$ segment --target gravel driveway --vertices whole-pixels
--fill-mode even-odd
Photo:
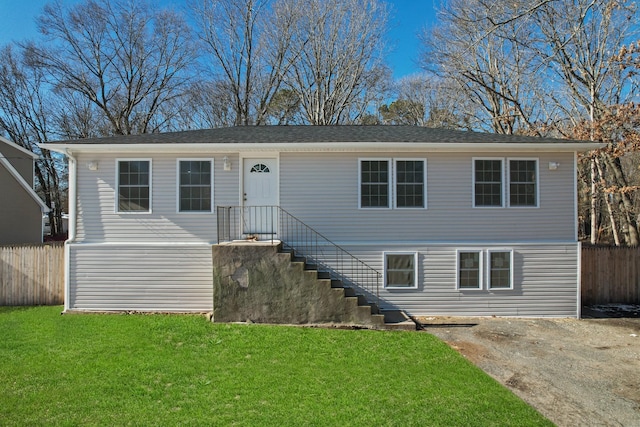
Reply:
[[[442,317],[424,317],[416,319],[425,325],[424,330],[440,338],[559,426],[640,426],[640,318],[581,319],[448,318]]]

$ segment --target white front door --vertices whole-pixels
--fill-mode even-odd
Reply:
[[[244,210],[243,221],[245,234],[274,234],[277,229],[278,180],[277,159],[261,158],[244,158],[243,163],[243,202]]]

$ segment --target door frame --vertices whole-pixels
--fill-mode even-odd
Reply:
[[[244,199],[244,180],[245,174],[244,165],[246,159],[268,159],[275,160],[277,172],[276,177],[276,206],[280,206],[280,157],[279,153],[271,154],[273,153],[247,152],[239,153],[239,172],[240,176],[239,195],[239,206],[243,207],[245,206]]]
[[[239,170],[240,175],[239,196],[241,211],[244,215],[245,202],[244,198],[245,174],[245,160],[250,159],[260,160],[261,159],[275,160],[277,172],[275,179],[276,191],[275,206],[280,206],[280,160],[279,153],[274,154],[268,153],[268,154],[256,152],[239,153]],[[274,234],[265,234],[272,239],[276,237],[279,233],[279,224],[276,222],[275,227]],[[240,231],[244,236],[244,229]],[[244,220],[240,222],[244,225]]]

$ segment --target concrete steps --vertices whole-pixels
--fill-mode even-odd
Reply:
[[[304,274],[315,275],[315,279],[319,286],[328,287],[340,297],[344,300],[345,309],[351,311],[353,314],[352,318],[361,325],[377,329],[394,330],[416,330],[417,327],[414,321],[410,318],[401,310],[382,310],[375,304],[368,302],[365,296],[357,292],[357,290],[349,286],[345,286],[343,282],[339,280],[332,279],[330,273],[323,271],[319,271],[315,265],[307,262],[306,258],[298,256],[291,251],[286,251],[281,249],[281,253],[290,257],[290,261],[296,270],[303,271]]]

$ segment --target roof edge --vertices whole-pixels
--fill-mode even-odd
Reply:
[[[131,144],[113,143],[109,144],[57,143],[53,142],[38,144],[42,148],[64,154],[73,153],[141,153],[146,152],[171,153],[202,152],[203,148],[208,152],[241,152],[248,151],[259,152],[263,151],[280,152],[356,152],[364,150],[374,152],[415,151],[450,152],[478,152],[531,151],[560,152],[585,152],[605,147],[606,143],[570,141],[565,143],[531,142],[525,143],[503,142],[448,143],[440,142],[436,143],[422,142],[391,143],[383,142],[322,142],[288,143],[153,143]]]

